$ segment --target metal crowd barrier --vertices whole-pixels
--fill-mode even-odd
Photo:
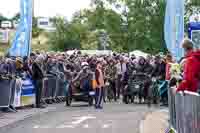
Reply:
[[[52,75],[46,75],[43,82],[42,99],[42,101],[46,103],[51,103],[48,101],[55,102],[59,102],[64,101],[65,93],[65,89],[64,74],[61,73],[56,76]]]
[[[12,106],[13,107],[18,107],[22,106],[19,104],[21,103],[20,98],[21,92],[20,94],[21,90],[21,79],[15,78],[8,78],[6,79],[0,79],[0,93],[1,91],[0,96],[0,108],[8,108]]]
[[[26,104],[34,104],[35,98],[33,90],[30,89],[30,86],[28,86],[28,90],[26,84],[24,87],[26,87],[25,89],[22,89],[22,81],[21,79],[13,78],[4,78],[6,79],[1,78],[0,81],[0,108],[8,108],[11,106],[16,107],[20,107]],[[59,103],[57,102],[62,102],[65,100],[66,90],[66,81],[64,80],[64,76],[66,76],[62,73],[60,73],[56,76],[50,75],[46,75],[46,76],[43,81],[42,97],[41,101],[45,103],[50,103],[54,102]],[[29,92],[32,96],[33,93],[33,97],[29,97]],[[19,85],[20,82],[21,84],[21,86],[17,86]],[[22,94],[22,90],[24,90],[23,92]]]
[[[9,105],[13,104],[14,100],[14,95],[15,89],[14,91],[15,87],[14,89],[15,80],[9,79],[1,79],[0,82],[0,93],[1,91],[0,96],[0,107],[9,107]]]
[[[175,97],[172,93],[172,89],[169,89],[169,101],[170,119],[170,123],[173,129],[178,133],[200,133],[200,95],[197,93],[190,92],[186,91],[183,93],[178,93]]]
[[[176,129],[176,112],[175,99],[175,95],[173,93],[173,89],[175,88],[169,88],[168,91],[168,104],[169,110],[170,120],[170,124],[172,128]]]

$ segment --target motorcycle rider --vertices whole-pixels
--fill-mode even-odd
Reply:
[[[145,74],[147,75],[151,75],[151,73],[153,69],[153,68],[149,61],[147,61],[144,57],[140,57],[138,61],[138,64],[136,68],[136,72],[139,73]],[[151,81],[150,79],[145,79],[144,88],[144,93],[143,91],[144,95],[144,99],[146,103],[147,98],[151,95],[150,89]]]
[[[90,82],[92,78],[91,77],[90,75],[92,75],[89,69],[89,64],[86,62],[82,62],[81,66],[82,68],[82,69],[72,81],[73,83],[78,82],[80,83],[80,91],[83,91],[87,93],[89,92],[91,85],[90,87]]]
[[[136,72],[139,73],[151,74],[153,68],[149,61],[148,61],[143,57],[139,57],[138,63],[136,67]]]
[[[154,67],[152,72],[152,76],[157,78],[160,79],[164,80],[165,79],[166,69],[166,64],[164,60],[158,55],[157,55],[154,60],[155,62],[154,63]]]

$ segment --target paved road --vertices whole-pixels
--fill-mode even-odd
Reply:
[[[83,106],[83,104],[76,104],[72,107],[68,108],[61,105],[57,107],[55,111],[49,112],[41,115],[37,115],[11,125],[6,127],[0,128],[0,133],[64,133],[68,132],[75,133],[139,133],[139,128],[140,122],[144,119],[146,115],[155,109],[150,109],[146,106],[140,105],[125,105],[121,103],[108,103],[104,105],[104,110],[96,110],[92,107]]]

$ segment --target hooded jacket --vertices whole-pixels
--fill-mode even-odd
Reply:
[[[186,56],[186,60],[184,65],[184,69],[183,80],[178,87],[177,91],[186,91],[197,92],[198,88],[199,90],[200,74],[200,51],[196,51],[194,52],[189,52]]]

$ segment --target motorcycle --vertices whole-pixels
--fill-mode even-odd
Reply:
[[[76,101],[86,102],[90,105],[88,106],[92,106],[93,104],[95,93],[93,89],[92,88],[92,87],[87,86],[85,87],[89,89],[81,89],[78,85],[77,87],[74,83],[70,83],[70,84],[66,93],[66,106],[71,106],[71,104],[73,100]]]
[[[110,82],[113,82],[109,79],[107,79],[105,83],[105,87],[104,96],[104,102],[106,102],[108,100],[110,103],[114,98],[115,100],[115,96],[113,95],[115,95],[112,87],[112,83]]]
[[[145,84],[147,83],[150,78],[147,74],[141,73],[134,73],[130,79],[129,78],[128,84],[125,88],[124,90],[123,97],[123,101],[125,104],[134,103],[136,98],[140,99],[139,100],[140,105],[141,104],[143,99],[145,99],[146,95],[145,97],[145,91],[144,93],[145,88]]]

